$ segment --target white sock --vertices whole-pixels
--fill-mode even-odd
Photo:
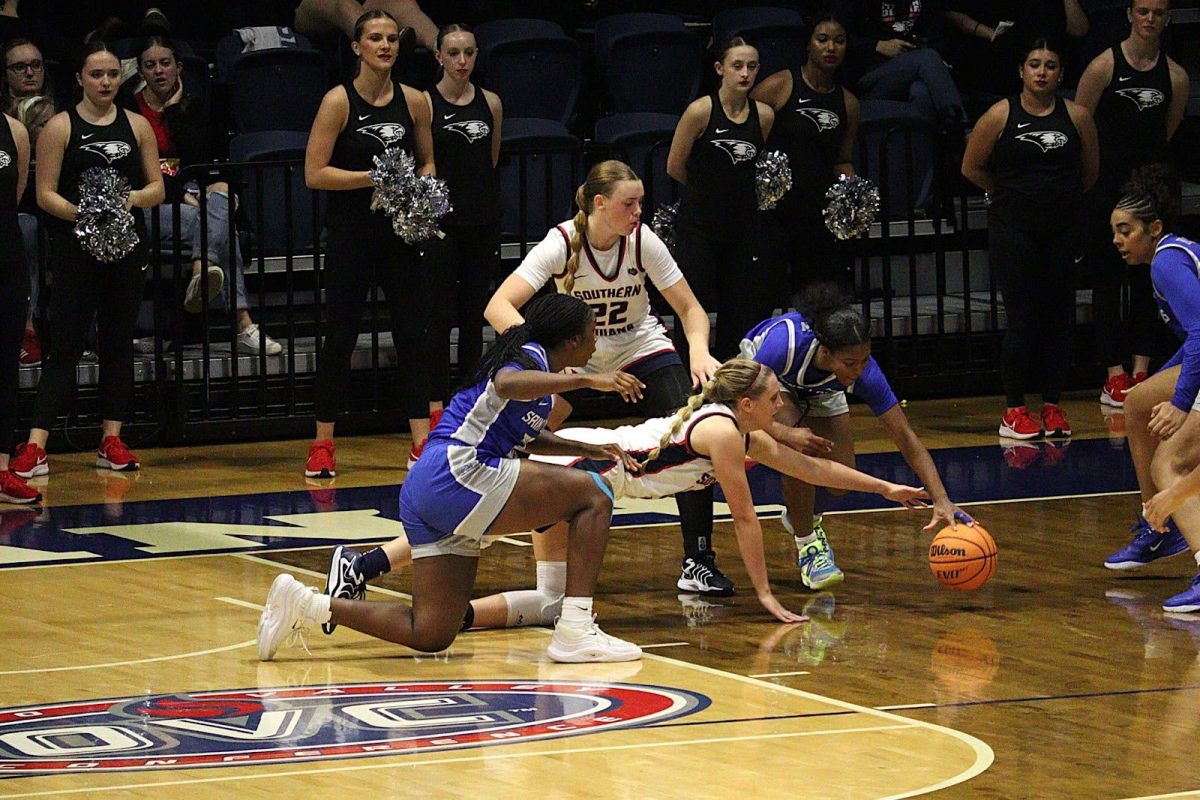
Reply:
[[[331,596],[320,593],[315,593],[310,595],[307,608],[303,616],[313,619],[315,623],[322,624],[329,621],[331,617]]]
[[[589,597],[565,597],[559,623],[574,629],[585,629],[593,623],[593,599]]]
[[[815,533],[811,533],[802,537],[798,535],[794,537],[797,549],[801,550],[807,546],[816,543],[818,539],[817,535]]]
[[[1197,551],[1194,555],[1194,557],[1197,563],[1198,567],[1200,567],[1200,551]]]
[[[567,566],[565,561],[538,561],[537,566],[537,589],[545,595],[563,595],[565,591],[566,573]]]

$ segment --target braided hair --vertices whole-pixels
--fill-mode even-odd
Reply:
[[[522,348],[526,343],[535,342],[550,351],[574,337],[583,334],[594,317],[594,310],[584,301],[567,294],[549,294],[533,298],[523,309],[524,322],[511,327],[498,336],[495,342],[484,355],[470,380],[461,388],[466,388],[493,377],[498,370],[507,364],[515,363],[526,369],[538,369],[536,361]]]
[[[677,411],[668,430],[661,439],[658,446],[649,453],[644,463],[652,462],[679,432],[683,426],[702,405],[712,403],[734,404],[743,397],[757,398],[764,391],[772,371],[761,363],[745,358],[733,358],[723,363],[715,372],[712,379],[704,384],[700,393],[692,395],[684,406]]]
[[[1122,188],[1122,195],[1114,210],[1123,210],[1147,226],[1156,220],[1161,220],[1164,230],[1169,230],[1181,212],[1181,186],[1178,178],[1165,164],[1149,164],[1136,169]]]
[[[592,167],[587,176],[585,183],[578,188],[575,197],[575,203],[579,209],[573,219],[574,231],[570,238],[570,251],[566,267],[566,276],[564,282],[564,292],[568,294],[573,291],[575,279],[579,264],[580,254],[587,230],[588,216],[593,211],[595,197],[600,194],[607,198],[611,197],[617,183],[623,181],[636,181],[640,180],[631,167],[621,161],[609,160],[598,163]]]

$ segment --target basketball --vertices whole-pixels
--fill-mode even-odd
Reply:
[[[995,572],[997,556],[996,544],[990,534],[978,524],[970,526],[960,523],[956,528],[946,527],[935,536],[929,547],[929,564],[934,575],[944,586],[961,591],[970,591],[983,587]]]

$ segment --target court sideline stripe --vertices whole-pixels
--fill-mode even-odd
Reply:
[[[433,765],[492,761],[499,759],[543,758],[557,756],[573,756],[589,753],[651,749],[748,741],[878,732],[911,728],[923,724],[897,717],[902,724],[868,726],[855,728],[717,737],[677,741],[613,745],[602,745],[594,747],[570,747],[554,750],[525,753],[503,753],[487,752],[470,756],[441,758],[416,761],[399,761],[304,769],[271,773],[232,775],[182,780],[40,791],[12,794],[0,794],[0,800],[76,794],[97,794],[110,791],[123,791],[166,787],[317,775],[322,776],[334,773],[387,769],[414,768]],[[495,748],[481,748],[489,751]]]
[[[322,584],[327,575],[326,573],[267,559],[250,553],[230,553],[231,556],[285,571],[316,577],[322,580]],[[409,594],[377,586],[368,585],[367,589],[411,602],[412,598]],[[269,552],[281,553],[295,551],[289,550],[274,550]],[[306,549],[329,549],[326,547],[320,548],[303,548]]]
[[[668,662],[674,665],[708,674],[715,675],[801,697],[813,701],[842,708],[846,711],[860,713],[892,721],[902,721],[917,727],[924,727],[959,740],[975,752],[975,763],[957,775],[935,784],[911,791],[880,798],[877,800],[896,800],[930,793],[965,782],[986,770],[994,761],[994,753],[987,743],[964,732],[927,722],[819,695],[791,687],[709,667],[686,662],[660,655],[647,653],[644,658]]]
[[[93,664],[0,671],[0,676],[7,675],[34,674],[86,670],[136,665],[209,655],[247,647],[256,644],[255,639],[229,645],[202,650],[139,659]]]

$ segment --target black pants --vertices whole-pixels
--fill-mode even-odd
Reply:
[[[433,313],[431,340],[434,354],[447,352],[451,328],[458,327],[458,363],[461,375],[472,375],[482,355],[483,312],[489,297],[489,288],[498,271],[500,239],[499,224],[479,226],[443,226],[446,238],[429,240],[424,246],[425,267],[432,285]],[[448,357],[432,359],[432,399],[448,401],[452,393],[450,385],[450,364]]]
[[[1129,355],[1154,355],[1163,324],[1158,314],[1148,265],[1129,266],[1122,260],[1113,244],[1110,217],[1120,192],[1095,188],[1089,196],[1089,245],[1087,254],[1093,285],[1093,319],[1097,360],[1105,367],[1121,365]],[[1129,292],[1129,311],[1122,315],[1122,295],[1126,286]]]
[[[773,285],[778,283],[777,269],[772,267],[770,258],[765,257],[761,215],[756,215],[755,222],[747,228],[739,239],[731,241],[714,240],[703,231],[685,224],[679,225],[676,232],[676,255],[679,266],[704,310],[717,315],[715,342],[711,352],[720,361],[738,355],[740,341],[747,331],[770,314],[783,298],[772,297]],[[688,364],[688,348],[682,325],[677,321],[673,336],[676,347],[684,361]]]
[[[18,419],[19,357],[29,299],[29,280],[20,241],[5,242],[8,253],[0,253],[0,321],[0,445],[5,453],[11,453],[14,442],[14,432]]]
[[[788,276],[786,284],[779,285],[776,303],[782,307],[813,284],[828,282],[837,285],[844,294],[850,295],[854,289],[853,263],[843,246],[828,229],[819,208],[802,214],[776,214],[771,217],[770,236],[772,257],[779,266],[774,267],[776,274]],[[789,293],[787,297],[782,296],[785,290]]]
[[[357,340],[370,287],[378,285],[384,290],[396,351],[402,367],[398,371],[402,412],[408,420],[427,417],[433,357],[428,343],[431,303],[420,251],[414,246],[405,244],[391,233],[390,226],[382,226],[371,220],[360,228],[338,226],[329,230],[326,261],[321,275],[325,292],[325,322],[317,369],[315,408],[317,422],[334,422],[344,409],[350,381],[350,359]]]
[[[633,406],[632,415],[652,418],[672,414],[687,402],[692,390],[689,371],[679,364],[671,364],[643,374],[635,368],[630,369],[646,386],[642,399]],[[698,491],[682,492],[675,495],[679,512],[685,555],[692,558],[709,557],[713,554],[711,540],[713,521],[714,490],[711,486]],[[575,406],[581,391],[565,393],[564,397]]]
[[[1077,251],[1078,237],[1074,225],[1043,230],[1026,230],[1011,225],[992,214],[989,219],[989,262],[998,282],[1007,318],[1007,328],[1003,340],[1001,369],[1008,407],[1023,406],[1026,391],[1040,390],[1044,402],[1055,403],[1059,401],[1070,360],[1075,304],[1074,257]]]
[[[98,338],[100,415],[103,420],[124,421],[133,389],[133,341],[138,310],[143,294],[148,252],[141,246],[123,260],[108,264],[102,263],[82,252],[69,231],[55,237],[52,243],[54,275],[50,305],[50,348],[43,364],[33,419],[33,427],[49,430],[67,409],[75,391],[75,370],[83,351],[93,315],[97,318]]]

